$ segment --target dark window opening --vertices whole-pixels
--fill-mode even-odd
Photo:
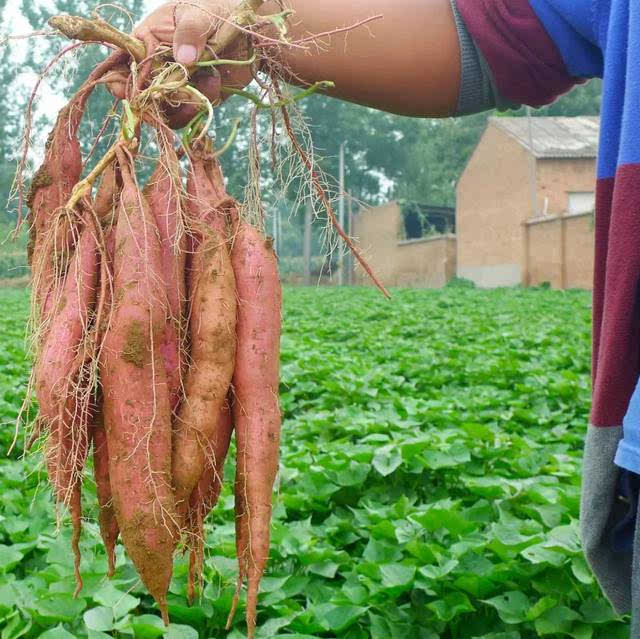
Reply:
[[[442,207],[426,205],[415,203],[403,202],[399,204],[401,208],[403,219],[404,240],[420,239],[439,235],[455,233],[455,209],[450,207]]]

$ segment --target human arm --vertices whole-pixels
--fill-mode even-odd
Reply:
[[[339,98],[398,114],[427,117],[449,116],[455,111],[460,81],[460,53],[457,32],[449,0],[370,0],[355,2],[340,0],[289,0],[295,14],[290,20],[290,38],[295,40],[353,25],[370,16],[379,15],[383,17],[356,29],[323,38],[316,44],[312,42],[308,51],[283,47],[278,53],[281,62],[296,76],[311,84],[323,80],[331,80],[336,84],[331,94]],[[277,11],[275,2],[268,2],[261,12]]]
[[[455,111],[460,81],[460,52],[457,32],[449,0],[362,0],[355,2],[340,0],[285,0],[284,6],[296,11],[289,21],[289,37],[292,41],[350,26],[374,15],[383,16],[364,26],[308,42],[305,50],[282,46],[275,51],[276,59],[290,71],[289,78],[311,83],[330,79],[336,86],[330,93],[336,97],[398,114],[428,117],[448,116]],[[173,3],[162,5],[144,21],[143,27],[148,28],[161,40],[173,43],[176,59],[187,64],[193,63],[217,25],[212,15],[226,15],[238,4],[237,0],[200,0],[201,9],[193,4],[177,6]],[[226,67],[221,69],[223,85],[243,86],[248,79],[244,70]],[[269,0],[259,11],[263,14],[281,12],[279,3]]]

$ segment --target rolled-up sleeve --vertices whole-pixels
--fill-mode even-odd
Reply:
[[[462,116],[494,109],[502,111],[519,108],[520,104],[516,102],[504,99],[498,90],[492,73],[482,53],[474,41],[457,7],[457,0],[450,0],[458,34],[461,56],[461,72],[460,89],[455,116]]]
[[[528,0],[455,0],[457,12],[474,44],[488,68],[494,87],[494,91],[505,103],[526,104],[536,107],[548,104],[584,79],[571,72],[563,56],[563,50],[550,35],[547,24],[543,23]],[[585,39],[567,23],[566,28],[566,38],[574,43]],[[590,49],[586,41],[584,50]],[[554,29],[559,28],[557,23],[553,23]]]

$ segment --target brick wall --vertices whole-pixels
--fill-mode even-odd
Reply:
[[[531,208],[530,169],[529,155],[522,146],[495,125],[490,123],[459,181],[457,189],[457,233],[458,239],[457,262],[458,275],[473,281],[479,286],[488,287],[516,285],[522,281],[523,261],[523,233],[522,224],[530,215]]]
[[[571,288],[592,289],[593,285],[594,259],[594,220],[592,215],[566,217],[566,279],[565,288]]]
[[[548,281],[553,288],[577,288],[588,289],[592,288],[594,242],[593,219],[591,214],[560,216],[528,221],[525,226],[529,260],[529,283],[532,287]]]
[[[548,281],[554,288],[562,288],[562,261],[561,222],[557,219],[547,221],[531,222],[527,224],[529,242],[528,243],[529,266],[528,271],[528,282],[530,286],[535,286]]]
[[[402,217],[400,208],[396,203],[392,202],[386,205],[362,211],[354,217],[354,225],[353,234],[357,239],[361,250],[376,274],[386,286],[442,287],[456,274],[456,236],[450,235],[417,240],[401,241],[402,233]],[[359,265],[355,265],[355,283],[359,285],[371,285],[370,280]]]
[[[567,287],[590,288],[593,259],[593,240],[588,221],[584,216],[566,220],[564,232],[567,236],[563,244],[556,226],[526,224],[528,220],[538,220],[543,214],[550,218],[566,214],[568,207],[568,192],[592,192],[595,187],[595,160],[570,158],[532,160],[532,156],[522,145],[490,121],[487,129],[459,181],[457,189],[457,274],[483,287],[508,286],[527,283],[533,285],[546,281],[558,286],[565,282]],[[535,211],[532,202],[532,179],[536,190]]]
[[[550,216],[563,214],[568,211],[568,193],[576,191],[591,192],[595,191],[596,172],[594,159],[571,158],[561,159],[538,159],[537,164],[537,189],[538,195],[537,214],[543,214],[546,206],[546,214]]]

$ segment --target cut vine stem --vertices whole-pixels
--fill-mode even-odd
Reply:
[[[128,52],[138,64],[146,58],[145,45],[141,40],[114,27],[101,18],[88,19],[80,16],[66,15],[56,15],[49,19],[48,24],[69,39],[85,41],[98,41],[113,45]],[[232,19],[224,22],[210,43],[210,51],[205,51],[200,61],[207,61],[234,43],[241,33],[244,25],[253,23],[257,9],[262,6],[265,0],[244,0],[233,13]]]
[[[129,53],[138,63],[145,59],[146,53],[145,47],[142,41],[113,27],[107,22],[99,18],[90,19],[78,16],[68,15],[59,15],[49,18],[48,24],[69,39],[85,41],[97,41],[111,44]]]
[[[75,186],[69,200],[66,205],[67,210],[72,210],[82,198],[90,194],[93,186],[98,178],[116,159],[116,152],[119,147],[126,146],[134,148],[138,145],[136,137],[129,141],[125,141],[122,137],[114,144],[100,160],[90,173]]]
[[[238,7],[234,13],[234,20],[225,22],[220,28],[211,44],[214,51],[218,53],[222,51],[232,44],[242,32],[237,28],[246,24],[251,24],[255,16],[255,12],[264,4],[264,0],[244,0]]]

